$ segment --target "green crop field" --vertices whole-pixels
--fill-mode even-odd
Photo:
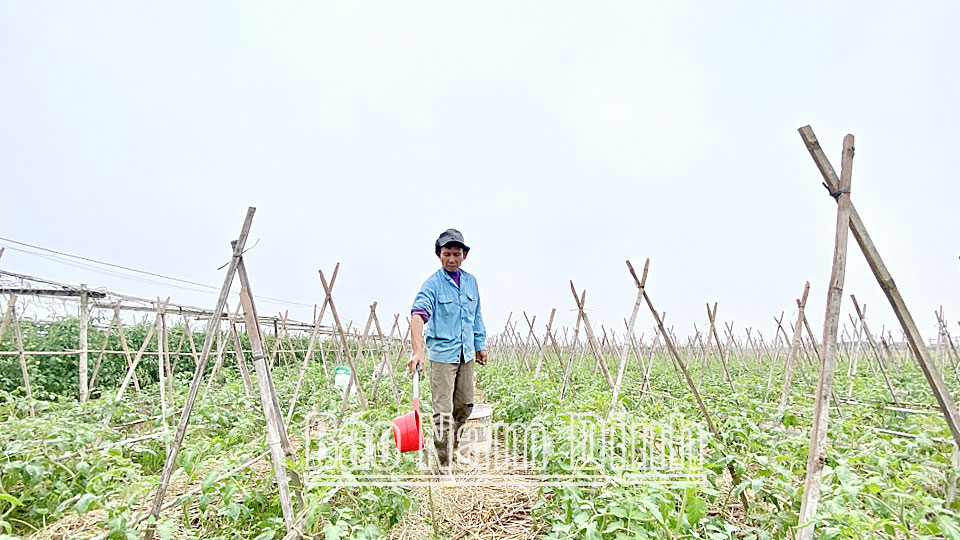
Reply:
[[[594,485],[541,484],[523,510],[528,537],[610,539],[647,538],[791,538],[796,527],[809,444],[814,372],[804,363],[782,414],[777,409],[782,381],[782,359],[775,364],[769,392],[771,358],[746,353],[728,365],[738,390],[731,392],[717,357],[708,362],[699,390],[723,440],[712,437],[685,381],[681,380],[663,349],[641,346],[640,357],[628,356],[616,415],[609,415],[611,393],[592,356],[571,350],[569,384],[560,400],[563,372],[556,356],[547,353],[540,376],[533,373],[538,354],[520,348],[495,350],[489,366],[478,368],[477,386],[495,410],[494,421],[514,425],[536,425],[542,437],[522,439],[511,449],[538,466],[541,476],[569,473],[572,453],[582,433],[572,438],[570,418],[580,414],[595,417],[594,431],[626,418],[642,423],[668,423],[680,417],[691,427],[691,437],[702,444],[697,465],[703,481],[680,484],[619,482],[616,465],[598,454]],[[144,519],[178,420],[177,406],[166,407],[168,418],[162,418],[155,357],[137,367],[141,391],[129,390],[114,409],[110,402],[127,365],[120,355],[106,353],[92,400],[79,404],[75,395],[76,354],[63,354],[29,362],[34,399],[25,400],[16,356],[4,356],[0,374],[0,451],[0,532],[4,537],[67,538],[138,538],[150,521]],[[957,468],[951,465],[952,439],[919,369],[903,354],[889,374],[906,412],[890,409],[888,387],[863,363],[856,375],[848,379],[847,358],[841,357],[836,379],[843,417],[833,408],[816,530],[820,538],[957,538],[960,532],[956,503],[948,503],[950,487],[957,484]],[[269,457],[262,458],[268,445],[259,394],[246,394],[235,362],[226,361],[216,384],[201,389],[156,529],[160,538],[281,538],[284,534],[283,516]],[[294,502],[302,534],[328,538],[471,537],[471,532],[455,529],[456,516],[444,515],[443,488],[434,489],[427,500],[421,489],[404,485],[317,486],[307,482]],[[323,342],[328,371],[316,357],[306,369],[298,405],[287,430],[296,451],[284,465],[301,476],[353,474],[350,463],[313,458],[318,449],[347,443],[329,419],[340,417],[341,399],[331,374],[337,355],[332,341]],[[385,382],[366,410],[349,400],[342,426],[382,423],[409,410],[410,378],[402,370],[407,357],[393,353],[400,403]],[[64,319],[48,323],[20,322],[26,350],[70,350],[76,347],[76,320]],[[272,378],[284,412],[293,393],[303,352],[278,356]],[[194,363],[187,354],[177,363],[172,404],[182,404],[193,373]],[[360,352],[359,379],[369,400],[377,349]],[[403,454],[387,472],[398,476],[416,472],[418,454]],[[131,348],[138,349],[147,329],[133,325],[125,329]],[[698,355],[693,349],[681,351],[694,379],[700,379]],[[413,515],[425,516],[418,533],[403,532]],[[91,350],[102,345],[103,333],[90,332]],[[643,390],[644,363],[652,362],[648,389]],[[183,328],[170,327],[169,340],[175,345]],[[423,416],[429,418],[429,388],[425,388]],[[1,344],[4,351],[17,350],[8,335]],[[603,354],[615,372],[617,353]],[[294,337],[295,349],[305,349],[305,337]],[[734,484],[727,468],[735,470],[742,482]],[[954,379],[947,378],[952,392],[959,390]]]

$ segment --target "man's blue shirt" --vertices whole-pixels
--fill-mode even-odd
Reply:
[[[462,356],[465,361],[473,360],[476,350],[486,350],[486,332],[481,313],[479,292],[476,278],[461,269],[459,288],[451,276],[441,268],[424,282],[413,303],[412,310],[424,310],[428,316],[428,322],[425,341],[431,361],[450,363],[459,363]]]

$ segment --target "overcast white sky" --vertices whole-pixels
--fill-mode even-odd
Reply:
[[[551,307],[559,308],[557,325],[572,325],[574,304],[567,280],[587,290],[591,318],[620,330],[637,293],[623,261],[652,259],[647,291],[681,336],[706,322],[705,302],[719,302],[718,318],[773,334],[773,315],[793,311],[806,279],[812,283],[808,312],[815,327],[822,324],[837,212],[796,130],[810,123],[838,170],[843,134],[857,135],[852,198],[927,338],[936,337],[934,311],[941,303],[952,322],[960,318],[959,171],[960,167],[960,13],[955,2],[484,2],[197,3],[7,2],[0,4],[0,236],[216,286],[248,206],[257,206],[247,261],[257,293],[312,304],[323,299],[317,270],[343,263],[334,294],[342,314],[363,324],[370,302],[379,300],[381,321],[408,308],[422,281],[438,267],[432,243],[446,227],[460,228],[473,249],[464,267],[478,276],[488,328],[501,330],[509,312],[526,311],[544,322]],[[0,262],[3,269],[146,296],[172,295],[177,302],[213,306],[215,296],[100,274],[8,249]],[[846,288],[867,304],[875,331],[896,321],[852,238]],[[637,332],[652,333],[652,316],[643,310]],[[293,317],[310,319],[311,307],[292,310]],[[280,308],[261,301],[261,314]]]

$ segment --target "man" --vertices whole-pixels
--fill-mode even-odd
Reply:
[[[435,252],[441,263],[441,268],[424,282],[414,301],[411,313],[411,330],[413,353],[407,365],[410,371],[424,368],[423,328],[427,322],[426,343],[430,360],[430,384],[432,396],[434,436],[439,466],[446,471],[449,467],[451,454],[458,445],[457,437],[461,428],[472,411],[474,396],[474,358],[479,365],[485,365],[487,359],[485,327],[481,315],[479,292],[476,278],[460,268],[470,249],[465,243],[462,233],[455,229],[448,229],[435,241]]]

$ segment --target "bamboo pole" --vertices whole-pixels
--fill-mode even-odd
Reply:
[[[88,354],[87,350],[88,326],[89,313],[86,290],[86,284],[81,284],[79,298],[79,316],[78,347],[81,351],[79,354],[78,364],[79,390],[78,388],[80,402],[83,403],[87,401],[89,395],[88,378]]]
[[[306,370],[308,366],[316,346],[319,336],[322,319],[328,306],[326,296],[319,311],[319,316],[315,316],[315,324],[308,343],[308,347],[297,377],[294,392],[289,405],[286,421],[288,426],[290,422],[299,396]],[[325,376],[329,376],[329,372],[326,365],[325,358],[322,353],[322,343],[321,346],[321,359]],[[332,275],[330,284],[331,290],[335,283],[339,267],[338,263]]]
[[[555,329],[546,333],[544,340],[550,339],[549,341],[557,358],[558,366],[562,375],[564,370],[563,356],[560,345],[557,343],[556,336],[557,331]],[[551,379],[553,379],[553,373],[551,369],[550,374]]]
[[[235,310],[231,311],[229,307],[229,303],[225,303],[224,307],[227,312],[227,319],[228,329],[222,337],[220,331],[220,322],[218,321],[216,332],[216,336],[218,343],[216,351],[216,360],[208,378],[205,392],[209,392],[211,386],[221,370],[225,357],[227,347],[232,341],[232,336],[230,333],[229,327],[233,325],[240,312],[240,306],[238,302]]]
[[[400,398],[393,365],[390,359],[390,353],[386,344],[380,323],[374,307],[372,315],[376,332],[375,341],[380,342],[379,355],[379,367],[376,374],[373,389],[371,393],[371,400],[375,400],[378,387],[384,370],[387,370],[390,382],[396,405],[400,406]],[[391,328],[391,337],[393,332],[393,328]]]
[[[228,323],[228,327],[234,346],[234,354],[242,379],[245,395],[250,396],[253,392],[253,388],[252,383],[246,363],[244,352],[237,328],[235,317],[231,317]],[[211,377],[208,383],[208,388],[213,381],[213,377]],[[251,330],[247,328],[248,338]],[[241,307],[238,303],[238,312]]]
[[[166,346],[165,339],[165,326],[164,307],[160,307],[159,299],[158,297],[157,322],[158,329],[157,334],[157,360],[158,384],[160,396],[161,418],[161,425],[165,431],[168,427],[167,390],[166,386],[167,384],[166,370],[164,364]]]
[[[880,342],[884,350],[888,365],[892,365],[895,369],[897,371],[897,375],[900,376],[901,374],[893,353],[890,346],[888,342],[885,338],[881,337]]]
[[[656,357],[656,349],[658,341],[660,338],[660,331],[657,327],[655,334],[654,341],[649,351],[650,353],[650,357],[645,366],[643,376],[640,392],[641,398],[648,389],[649,385],[650,373],[652,369],[652,366]]]
[[[166,375],[166,392],[170,405],[173,405],[174,401],[173,372],[170,362],[169,338],[165,312],[161,316],[161,335],[163,343],[163,365]],[[160,304],[158,296],[158,306]],[[169,296],[166,301],[169,302]]]
[[[646,363],[641,352],[642,348],[642,343],[645,336],[643,333],[638,341],[635,334],[631,333],[626,337],[629,341],[629,348],[635,359],[642,374],[646,371]],[[625,327],[628,323],[625,318]]]
[[[109,424],[118,404],[122,398],[126,388],[133,378],[137,367],[147,348],[152,337],[158,330],[160,322],[160,311],[159,309],[154,322],[150,327],[146,336],[143,341],[139,350],[133,359],[112,403],[108,413],[104,419],[104,424]],[[158,354],[158,358],[162,360],[162,354]],[[162,309],[166,309],[166,304],[163,304]]]
[[[836,194],[838,206],[832,273],[828,291],[823,340],[824,348],[823,366],[820,371],[812,424],[804,490],[798,520],[798,540],[812,540],[814,532],[814,518],[819,503],[822,472],[825,463],[830,393],[832,389],[837,349],[837,336],[846,266],[848,227],[851,213],[850,194],[852,175],[852,161],[854,153],[854,136],[846,135],[844,142],[841,179],[837,190],[830,190]]]
[[[287,435],[285,425],[282,420],[281,408],[272,378],[271,370],[267,363],[268,359],[263,358],[262,363],[264,369],[264,383],[261,387],[259,376],[258,383],[262,399],[265,393],[271,404],[276,430],[279,437],[282,450],[287,458],[295,458],[295,453]],[[253,316],[253,331],[256,335],[261,345],[261,354],[263,350],[263,338],[259,324],[260,319],[253,298],[252,288],[241,253],[237,265],[237,273],[241,286],[241,293],[245,290]],[[305,506],[302,494],[302,483],[298,473],[292,469],[288,469],[290,483],[296,490],[297,500],[301,507]],[[236,248],[236,241],[231,241],[231,247]],[[247,330],[249,337],[251,334],[251,330],[248,325]]]
[[[11,293],[8,301],[7,308],[4,313],[1,321],[0,319],[0,339],[1,341],[4,334],[9,321],[14,310],[14,306],[18,295]]]
[[[781,354],[780,348],[778,344],[779,335],[782,328],[781,323],[784,314],[782,313],[779,321],[775,316],[774,319],[778,326],[770,346],[774,349],[774,353],[771,355],[764,342],[763,345],[764,349],[767,350],[767,355],[770,360],[770,366],[767,383],[764,395],[764,401],[768,398],[773,382],[775,368]]]
[[[520,361],[518,364],[518,374],[521,368],[531,369],[526,360],[526,356],[527,352],[530,347],[530,342],[531,338],[536,342],[538,342],[534,329],[537,316],[535,314],[531,320],[524,310],[523,314],[526,322],[529,328],[527,336],[523,343],[522,350],[520,357]]]
[[[373,320],[372,314],[375,312],[377,301],[370,306],[371,313],[366,322],[362,337],[358,342],[357,350],[354,359],[347,358],[351,372],[351,377],[341,400],[340,413],[335,426],[337,429],[341,424],[347,409],[352,388],[356,387],[361,403],[363,410],[367,408],[366,401],[363,395],[358,376],[358,363],[362,361],[363,348],[368,338]]]
[[[943,321],[942,313],[938,312],[935,312],[940,330],[943,335],[948,346],[948,350],[950,351],[954,368],[956,370],[958,365],[960,365],[960,357],[954,345],[952,337],[948,330],[947,324]]]
[[[294,366],[296,366],[297,362],[296,350],[293,344],[293,340],[287,322],[289,319],[289,310],[285,310],[284,316],[281,322],[281,330],[283,335],[283,339],[287,355],[290,357],[290,363]]]
[[[198,359],[196,347],[193,337],[193,331],[192,331],[190,318],[185,314],[183,315],[184,323],[184,331],[185,341],[190,345],[190,355],[194,361],[194,365],[196,365],[199,359]],[[175,370],[180,357],[178,356],[174,363],[173,368]]]
[[[175,372],[178,363],[182,355],[183,347],[185,343],[186,339],[186,333],[187,325],[185,324],[177,343],[176,349],[172,352],[173,362],[170,367],[170,371],[171,373]],[[183,318],[186,322],[187,317],[183,314]]]
[[[111,318],[111,322],[108,326],[104,337],[103,344],[96,361],[93,373],[88,384],[88,397],[95,385],[102,359],[106,351],[108,344],[109,338],[112,332],[114,324]]]
[[[120,340],[121,348],[129,370],[132,370],[132,380],[135,391],[139,394],[141,390],[138,378],[135,372],[133,360],[130,353],[130,349],[123,328],[122,320],[120,316],[120,309],[118,306],[114,306],[114,315],[118,328],[118,333]]]
[[[19,363],[24,384],[25,390],[25,396],[28,402],[29,408],[29,415],[31,418],[35,417],[35,410],[33,402],[32,391],[24,353],[24,349],[22,337],[22,332],[20,326],[20,322],[16,314],[16,310],[13,309],[11,316],[14,329],[16,342],[19,355]],[[16,299],[16,295],[11,295],[11,306]]]
[[[274,400],[270,393],[272,383],[269,378],[269,367],[264,353],[257,321],[254,315],[255,311],[248,289],[242,286],[240,290],[240,302],[243,308],[243,314],[249,337],[254,358],[253,362],[261,397],[261,403],[267,427],[267,441],[271,456],[275,479],[277,483],[284,522],[288,532],[293,526],[294,516],[288,476],[285,465],[286,457],[282,445],[280,433],[282,423],[279,409],[274,406]]]
[[[268,356],[270,357],[271,368],[276,364],[278,359],[280,359],[280,354],[284,352],[283,361],[285,367],[287,362],[285,352],[281,346],[282,343],[280,330],[276,318],[273,322],[274,332],[274,342],[271,350]],[[285,320],[286,314],[280,314],[281,321]]]
[[[701,360],[697,383],[698,392],[701,387],[702,381],[706,371],[709,366],[709,354],[703,341],[701,333],[694,323],[695,336],[688,340],[687,349],[695,349],[694,358],[690,365],[695,365],[697,360]]]

